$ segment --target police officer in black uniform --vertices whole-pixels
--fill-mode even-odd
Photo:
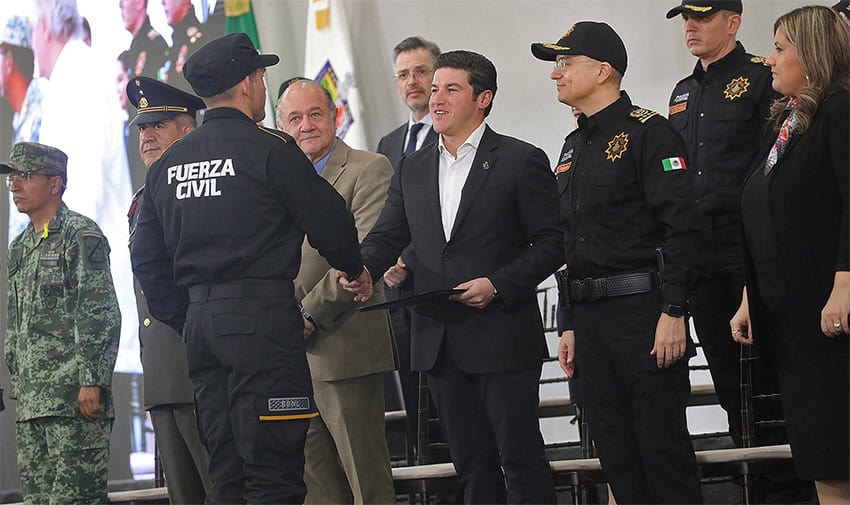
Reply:
[[[289,135],[257,125],[263,118],[266,93],[263,77],[265,67],[278,63],[277,55],[259,55],[245,33],[236,33],[211,41],[187,60],[185,71],[189,82],[208,107],[203,124],[169,148],[148,172],[140,217],[132,247],[133,269],[147,297],[151,315],[177,329],[183,327],[201,434],[210,455],[209,469],[213,484],[207,503],[302,503],[306,492],[303,480],[304,446],[309,419],[317,416],[304,347],[303,320],[293,296],[293,281],[299,269],[301,245],[306,231],[310,243],[351,280],[366,280],[353,219],[337,192],[320,177]],[[236,487],[242,494],[228,492]]]
[[[684,144],[669,122],[654,112],[634,106],[619,86],[627,66],[627,54],[621,39],[608,24],[582,21],[569,29],[556,44],[534,43],[531,52],[539,59],[556,62],[550,77],[556,82],[559,101],[580,109],[579,128],[567,137],[556,169],[561,200],[561,216],[565,224],[565,252],[568,271],[565,295],[570,297],[565,330],[559,348],[559,358],[566,373],[580,376],[583,407],[607,478],[618,503],[701,503],[700,481],[684,412],[690,390],[687,360],[695,352],[687,332],[686,298],[689,284],[697,272],[696,248],[704,239],[698,224],[698,212],[687,175]],[[663,248],[663,261],[659,261],[658,249]]]
[[[189,376],[185,344],[175,330],[151,316],[143,293],[136,282],[135,288],[140,327],[141,356],[144,375],[144,406],[150,413],[157,447],[167,479],[166,483],[170,501],[174,503],[202,503],[211,484],[208,472],[208,455],[201,442],[197,427],[192,386]],[[141,159],[146,167],[152,165],[167,147],[196,128],[196,112],[206,106],[199,98],[149,77],[137,76],[128,83],[126,90],[129,101],[138,109],[129,126],[139,128],[135,136],[142,147],[134,157]],[[128,215],[130,227],[130,244],[132,244],[140,215],[144,185],[133,196]]]
[[[729,321],[740,304],[744,281],[744,270],[738,199],[744,178],[754,164],[770,105],[777,96],[772,87],[771,71],[764,58],[748,54],[735,35],[741,23],[742,1],[723,1],[683,0],[682,4],[671,9],[666,15],[669,19],[681,14],[686,45],[691,53],[699,59],[692,74],[679,81],[671,95],[669,106],[669,120],[686,141],[689,166],[688,173],[694,182],[697,202],[711,237],[709,272],[690,294],[689,308],[693,316],[698,337],[708,362],[718,401],[727,413],[730,434],[738,447],[742,447],[740,380],[740,346],[729,338]]]

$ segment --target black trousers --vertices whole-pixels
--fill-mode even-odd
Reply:
[[[729,322],[740,305],[744,283],[743,265],[737,271],[714,271],[710,277],[702,278],[690,295],[689,302],[689,309],[693,317],[697,335],[708,363],[717,398],[722,408],[726,411],[730,433],[737,447],[743,447],[742,434],[740,380],[740,345],[731,338]]]
[[[576,373],[581,383],[582,403],[605,475],[619,504],[672,503],[682,504],[702,503],[700,482],[685,413],[690,387],[686,357],[667,369],[658,368],[655,356],[649,355],[654,343],[656,325],[660,314],[661,301],[658,292],[613,298],[592,303],[579,303],[573,307],[576,338]]]
[[[472,374],[460,372],[443,348],[436,365],[428,374],[428,380],[456,471],[464,503],[488,504],[511,503],[555,503],[553,480],[538,422],[539,380],[542,364],[534,369],[510,373]]]
[[[292,295],[292,284],[257,281],[238,281],[220,285],[192,287],[185,329],[189,366],[197,407],[199,430],[210,457],[209,471],[213,484],[206,503],[302,503],[307,492],[303,479],[305,439],[310,417],[317,415],[312,397],[312,387],[304,347],[303,322]]]

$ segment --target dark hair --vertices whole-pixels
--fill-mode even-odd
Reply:
[[[412,36],[406,38],[396,45],[393,50],[393,60],[395,61],[401,53],[421,49],[427,49],[431,54],[433,59],[435,60],[440,56],[441,52],[440,48],[434,43],[418,36]]]
[[[11,54],[15,65],[24,78],[30,80],[33,78],[34,70],[34,54],[32,49],[13,45],[5,45],[5,49]]]
[[[491,90],[494,99],[497,89],[497,72],[495,67],[492,62],[482,55],[469,51],[458,50],[443,53],[437,58],[434,70],[441,68],[451,68],[466,71],[468,76],[468,83],[472,86],[474,98],[477,98],[482,91]],[[493,102],[492,100],[484,112],[484,117],[488,116],[492,107]]]
[[[336,103],[328,90],[319,83],[313,80],[301,77],[297,77],[286,80],[282,85],[280,93],[278,97],[278,102],[284,91],[285,92],[291,85],[302,83],[306,83],[318,87],[322,92],[326,100],[329,110],[331,113],[331,117],[335,117],[337,110]]]

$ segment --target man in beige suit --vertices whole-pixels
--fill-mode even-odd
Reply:
[[[302,264],[295,282],[296,297],[303,306],[307,355],[311,371],[316,405],[321,415],[311,420],[305,450],[305,480],[307,487],[306,504],[355,503],[383,504],[396,503],[384,429],[383,373],[393,369],[392,344],[386,316],[383,312],[357,313],[351,296],[338,285],[332,268],[305,239],[302,249]],[[293,137],[323,178],[332,184],[354,216],[361,241],[373,226],[384,204],[393,170],[385,156],[351,148],[335,135],[336,105],[326,90],[312,80],[297,79],[290,82],[278,101],[277,126]],[[378,301],[383,299],[382,286],[376,286]]]

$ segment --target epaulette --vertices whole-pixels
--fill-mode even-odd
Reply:
[[[754,64],[760,64],[766,66],[767,66],[767,61],[765,57],[761,56],[751,56],[750,54],[749,62],[753,63]]]
[[[260,124],[257,124],[258,129],[268,134],[278,138],[285,143],[287,143],[293,138],[284,132],[277,130],[266,128]]]
[[[629,113],[628,116],[633,119],[641,123],[645,123],[651,118],[660,114],[651,110],[638,107],[634,107]]]

